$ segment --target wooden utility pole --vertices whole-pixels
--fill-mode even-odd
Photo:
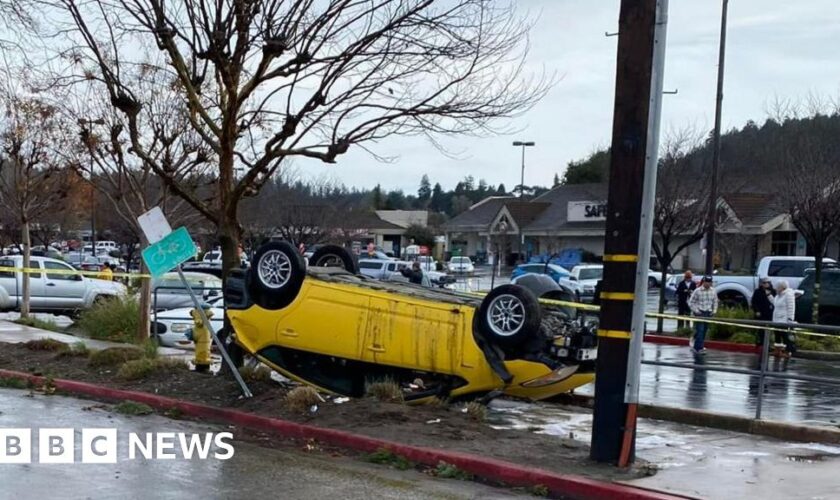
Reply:
[[[591,451],[591,458],[597,461],[618,463],[621,453],[628,406],[625,402],[625,393],[632,324],[639,246],[650,108],[657,0],[622,0],[620,9],[614,117],[611,152],[604,260],[604,276],[602,285],[598,356],[595,385],[595,397]]]

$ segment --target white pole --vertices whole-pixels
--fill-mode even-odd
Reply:
[[[630,345],[625,392],[625,403],[637,404],[639,400],[639,386],[643,338],[645,331],[645,320],[648,274],[653,232],[653,216],[655,205],[660,130],[668,12],[668,0],[658,0],[654,36],[654,47],[652,67],[651,89],[646,150],[645,173],[642,204],[635,291],[635,298],[633,307]]]

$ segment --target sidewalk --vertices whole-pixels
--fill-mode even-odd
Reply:
[[[8,321],[0,320],[0,342],[11,343],[24,343],[32,340],[46,338],[52,339],[66,344],[83,343],[90,349],[99,350],[111,347],[126,347],[124,343],[97,340],[44,330],[17,324]],[[191,356],[190,352],[179,349],[164,347],[158,347],[158,354],[165,356],[175,356],[182,357],[187,355]]]
[[[637,457],[653,464],[657,470],[655,475],[625,483],[670,493],[703,498],[760,498],[764,500],[802,498],[835,498],[840,487],[840,477],[836,472],[840,466],[840,447],[813,443],[795,443],[732,432],[640,418],[636,449]],[[495,400],[491,406],[491,418],[498,421],[495,427],[533,430],[538,433],[571,437],[581,442],[581,446],[589,445],[592,416],[581,409],[549,404]]]

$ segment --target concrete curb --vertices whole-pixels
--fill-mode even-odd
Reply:
[[[840,428],[836,429],[792,424],[769,420],[756,420],[742,416],[715,413],[699,410],[659,406],[646,404],[638,404],[638,417],[669,421],[683,424],[707,427],[775,438],[788,441],[809,442],[818,442],[830,444],[840,444]],[[555,401],[587,408],[592,408],[594,399],[590,396],[574,394],[559,397]]]
[[[703,343],[709,349],[722,351],[755,354],[759,351],[758,347],[751,344],[746,344],[723,341],[708,340]],[[688,347],[688,340],[687,338],[647,333],[644,338],[645,342],[657,344],[681,346]],[[798,350],[793,357],[803,359],[833,361],[840,360],[840,353],[836,352],[808,351]]]
[[[157,409],[177,409],[185,415],[231,424],[252,430],[266,432],[297,439],[316,439],[326,444],[369,453],[381,449],[387,449],[416,463],[433,466],[442,461],[454,465],[467,472],[492,481],[502,482],[514,486],[528,486],[543,485],[552,492],[567,498],[594,499],[670,500],[691,497],[677,496],[624,484],[604,482],[574,475],[563,475],[541,469],[531,468],[499,460],[452,451],[412,446],[337,430],[324,428],[256,415],[240,411],[209,406],[146,393],[116,389],[70,380],[56,379],[51,381],[56,389],[69,393],[107,400],[129,400],[146,404]],[[44,384],[46,377],[8,370],[0,369],[0,378],[10,378],[26,380],[34,384]]]

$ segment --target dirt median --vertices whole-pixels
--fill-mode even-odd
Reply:
[[[116,377],[117,367],[91,367],[84,356],[61,356],[54,351],[32,350],[21,344],[0,343],[0,367],[54,378],[71,379],[121,389],[151,393],[219,407],[236,409],[260,415],[356,433],[363,435],[410,445],[464,452],[540,468],[566,474],[574,474],[600,480],[623,481],[650,475],[652,470],[643,462],[625,471],[589,460],[589,448],[579,441],[525,431],[493,429],[492,422],[478,422],[461,411],[460,405],[410,406],[393,403],[384,403],[371,398],[352,399],[338,405],[329,397],[314,413],[289,411],[284,399],[290,387],[271,381],[250,381],[249,386],[254,394],[252,399],[242,399],[238,386],[232,378],[192,372],[186,369],[152,374],[140,381],[123,381]]]

